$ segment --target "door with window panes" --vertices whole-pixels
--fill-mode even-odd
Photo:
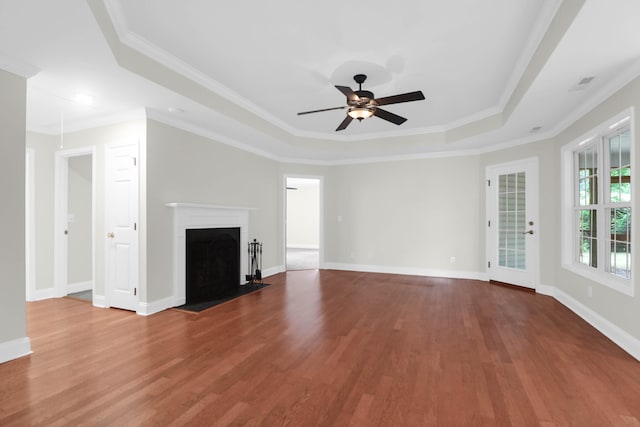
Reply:
[[[487,168],[487,272],[490,280],[531,288],[536,288],[538,273],[538,186],[537,159],[533,158],[506,164],[492,166]]]

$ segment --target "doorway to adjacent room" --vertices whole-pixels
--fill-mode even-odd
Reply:
[[[295,270],[316,269],[320,268],[322,251],[321,232],[322,179],[317,177],[286,176],[285,180],[286,184],[285,211],[285,261],[287,270]]]

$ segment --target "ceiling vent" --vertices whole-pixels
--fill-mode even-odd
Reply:
[[[595,78],[595,76],[590,76],[588,77],[584,77],[579,80],[575,85],[570,88],[570,91],[578,91],[585,90],[589,85]]]

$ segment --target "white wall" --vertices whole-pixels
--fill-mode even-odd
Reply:
[[[0,69],[0,72],[0,143],[0,199],[2,203],[0,210],[0,230],[2,237],[0,241],[0,286],[2,294],[0,301],[0,363],[22,356],[30,352],[30,345],[26,328],[25,223],[25,139],[26,117],[26,79]]]
[[[68,284],[76,284],[92,281],[92,205],[92,160],[91,155],[82,155],[69,158],[68,163],[68,211],[69,219],[67,227],[68,233]]]
[[[53,266],[54,186],[54,153],[60,141],[53,136],[45,135],[27,132],[26,137],[26,145],[34,150],[34,216],[35,282],[36,286],[34,299],[50,298],[53,294]]]
[[[60,150],[60,136],[49,136],[28,132],[26,145],[34,149],[35,161],[35,170],[34,187],[36,216],[35,220],[36,236],[36,297],[51,297],[53,293],[53,286],[54,184],[55,167],[54,160],[55,152]],[[146,133],[145,120],[132,120],[134,121],[63,134],[63,150],[96,146],[96,184],[96,217],[95,232],[96,238],[94,291],[97,296],[105,298],[105,280],[106,234],[104,213],[105,193],[105,146],[121,144],[139,141],[143,145]],[[141,301],[144,294],[144,283],[140,284]]]
[[[451,275],[455,277],[474,277],[484,270],[478,256],[482,232],[478,227],[482,213],[478,211],[481,195],[478,190],[478,181],[482,173],[477,156],[466,156],[341,166],[333,167],[325,185],[326,202],[325,215],[326,244],[325,260],[333,268],[348,268],[364,266],[379,271]],[[456,258],[455,264],[450,262],[451,256]]]
[[[278,163],[151,120],[146,121],[147,139],[142,125],[132,132],[143,135],[141,182],[141,219],[147,211],[146,227],[141,230],[142,247],[141,272],[149,286],[144,292],[143,301],[154,301],[171,296],[172,259],[171,244],[172,212],[163,205],[168,202],[191,202],[256,208],[250,216],[250,236],[264,242],[264,269],[281,267],[283,263],[284,174],[323,175],[325,192],[324,219],[325,258],[327,267],[470,277],[482,275],[485,269],[485,169],[488,165],[537,156],[540,169],[540,283],[558,290],[588,310],[640,341],[640,295],[629,297],[563,269],[560,262],[560,151],[562,146],[632,105],[640,98],[640,80],[636,79],[553,139],[480,155],[335,166],[318,166]],[[65,138],[79,144],[96,144],[95,140],[114,142],[120,136],[130,136],[132,130],[119,126],[74,134]],[[640,196],[634,173],[633,198],[633,222],[638,223]],[[36,150],[36,170],[45,148],[38,149],[47,138],[35,135],[30,141]],[[37,194],[44,188],[41,177],[36,176],[36,211],[42,195]],[[640,164],[636,130],[634,145],[635,166]],[[633,265],[640,265],[639,251],[633,251]],[[632,239],[638,243],[638,230],[634,229]],[[588,286],[593,287],[593,298],[587,295]],[[44,226],[36,224],[37,237]],[[39,273],[43,261],[38,257]],[[104,230],[98,229],[96,235],[103,235]],[[639,122],[637,107],[635,121]]]
[[[147,249],[146,267],[148,287],[147,301],[152,302],[166,299],[172,296],[173,260],[172,244],[173,234],[173,211],[164,204],[172,202],[186,202],[216,205],[255,208],[250,212],[249,225],[249,239],[255,238],[263,244],[263,270],[282,268],[283,261],[279,249],[279,237],[280,207],[278,163],[160,123],[149,119],[147,125],[146,171]]]
[[[627,344],[626,348],[638,357],[640,356],[640,290],[637,285],[638,270],[634,272],[635,297],[631,297],[575,274],[562,267],[561,260],[561,192],[561,150],[563,146],[583,136],[594,128],[609,120],[631,106],[635,106],[635,128],[633,147],[636,170],[640,165],[640,151],[637,147],[640,136],[640,112],[637,103],[640,98],[640,78],[637,78],[589,112],[552,140],[538,142],[506,150],[498,151],[481,156],[482,169],[488,165],[536,156],[539,160],[540,178],[540,222],[538,227],[540,238],[540,285],[554,289],[557,297],[600,329],[605,331],[621,345]],[[640,222],[640,192],[637,183],[638,170],[632,171],[632,224]],[[640,251],[632,250],[632,266],[640,266]],[[632,242],[637,245],[640,241],[637,226],[632,231]],[[479,208],[484,211],[483,198]],[[480,258],[484,256],[483,252],[479,252]],[[593,289],[590,297],[589,288]]]
[[[635,296],[631,297],[572,273],[561,267],[559,258],[555,265],[556,275],[555,285],[572,298],[633,336],[640,341],[640,289],[638,288],[640,272],[640,252],[637,247],[640,243],[640,233],[637,226],[632,228],[632,243],[637,246],[632,247],[632,260],[635,291]],[[635,170],[632,171],[632,224],[640,224],[640,190],[638,182],[640,163],[640,151],[639,147],[640,135],[640,106],[638,102],[640,98],[640,77],[636,79],[614,94],[559,135],[556,139],[554,150],[554,156],[559,160],[562,146],[582,136],[594,128],[631,106],[635,106],[635,128],[632,146]],[[592,287],[592,298],[588,294],[588,286]],[[559,236],[556,240],[556,247],[560,246]],[[640,344],[638,344],[638,354],[640,357]],[[559,208],[555,211],[560,214]]]

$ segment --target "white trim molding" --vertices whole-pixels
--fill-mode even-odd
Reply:
[[[262,271],[262,277],[264,278],[285,272],[286,270],[284,265],[279,265],[277,266],[271,267],[266,269]]]
[[[85,281],[81,282],[78,282],[70,284],[67,285],[67,294],[72,293],[85,291],[94,289],[93,288],[93,281]]]
[[[138,315],[149,316],[167,309],[174,307],[175,298],[173,296],[150,302],[139,302],[137,311],[136,312]]]
[[[0,69],[7,71],[11,73],[22,77],[26,79],[33,77],[41,71],[39,68],[31,64],[15,58],[0,54]]]
[[[32,353],[31,348],[30,341],[28,337],[24,337],[0,343],[0,363],[3,363],[28,355]]]
[[[366,265],[339,263],[325,263],[321,265],[321,269],[325,269],[351,271],[391,274],[411,275],[418,276],[460,279],[467,279],[484,281],[488,280],[486,273],[482,272],[453,270],[439,270],[410,267],[385,266],[371,265]]]
[[[53,287],[49,288],[43,289],[36,289],[32,291],[27,300],[28,301],[32,302],[33,301],[38,301],[55,298],[55,291]]]
[[[640,341],[610,321],[583,304],[571,297],[560,289],[556,289],[554,297],[611,340],[639,361],[640,361]]]
[[[637,360],[640,361],[640,340],[613,323],[585,305],[575,299],[557,287],[547,286],[543,287],[535,292],[553,297],[555,299],[580,317]]]
[[[635,289],[633,271],[629,279],[616,276],[607,271],[606,263],[600,263],[597,268],[578,263],[577,242],[576,210],[578,207],[575,192],[576,185],[575,160],[575,153],[581,150],[583,145],[587,147],[593,144],[598,150],[598,169],[603,170],[605,178],[610,167],[604,162],[602,151],[608,149],[603,141],[610,133],[619,131],[614,129],[622,124],[629,127],[631,134],[631,151],[630,155],[632,180],[635,176],[636,165],[634,152],[635,130],[635,109],[632,105],[561,147],[561,218],[561,265],[565,270],[615,290],[630,297],[634,297]],[[606,203],[601,200],[590,208],[603,212],[616,205]],[[598,253],[606,253],[605,246],[609,244],[606,239],[598,238]],[[598,213],[599,222],[598,227],[600,230],[607,228],[605,216]],[[599,185],[606,185],[602,178]]]
[[[240,227],[240,245],[249,243],[249,212],[254,208],[224,206],[190,203],[168,203],[164,205],[173,209],[174,226],[173,235],[173,302],[169,307],[184,305],[186,301],[186,229],[192,229],[235,227]],[[241,247],[240,254],[240,284],[245,283],[244,275],[248,268],[248,252]]]
[[[69,159],[77,156],[90,155],[92,168],[91,183],[92,194],[91,199],[91,236],[92,242],[91,253],[92,267],[91,276],[95,278],[95,251],[96,203],[96,146],[91,146],[60,150],[55,152],[54,157],[55,167],[54,174],[54,234],[53,238],[54,246],[54,295],[58,297],[64,296],[69,292],[75,292],[69,290],[68,277],[67,267],[68,255],[67,238],[66,231],[68,227],[68,217],[67,212]]]
[[[103,295],[96,295],[94,291],[93,297],[93,301],[92,302],[94,307],[103,308],[109,308],[109,305],[107,304],[106,297]]]

